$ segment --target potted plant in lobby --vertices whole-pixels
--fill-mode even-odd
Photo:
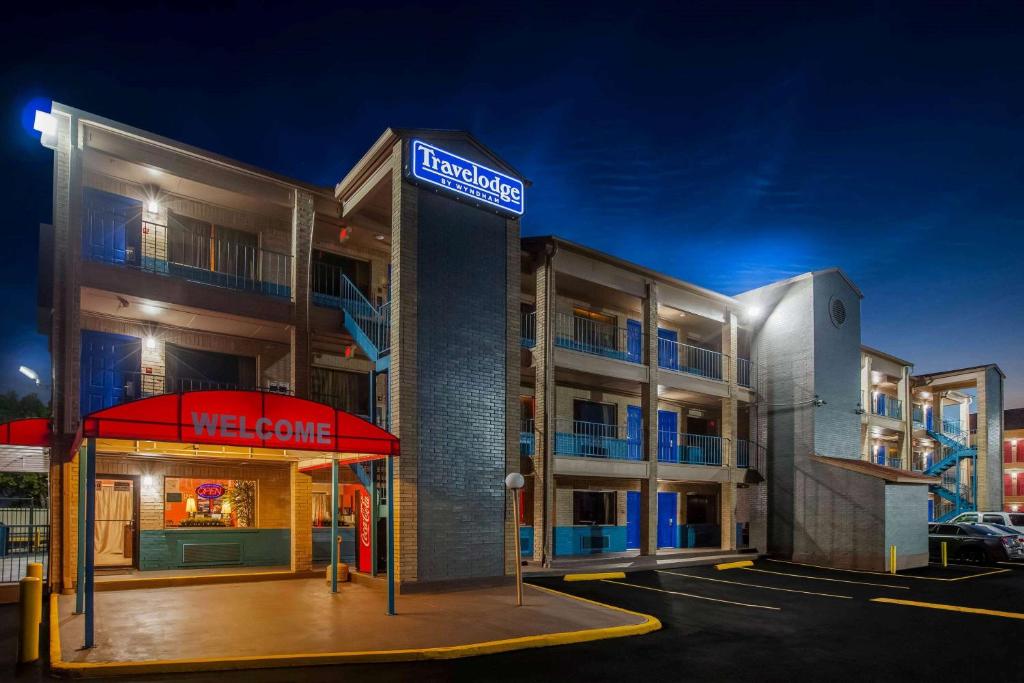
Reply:
[[[239,527],[245,528],[254,526],[255,514],[256,481],[233,480],[229,496],[231,507],[238,522]]]

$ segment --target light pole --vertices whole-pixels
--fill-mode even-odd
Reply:
[[[519,533],[519,492],[525,485],[525,480],[522,474],[518,472],[514,472],[507,475],[505,479],[505,486],[512,492],[514,521],[514,539],[516,595],[516,606],[522,606],[523,599],[520,538]]]

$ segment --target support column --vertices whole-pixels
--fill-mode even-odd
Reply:
[[[521,412],[520,406],[521,364],[520,352],[521,344],[521,319],[520,314],[521,292],[521,267],[522,255],[519,220],[506,220],[506,337],[505,432],[506,474],[520,471],[520,434]],[[520,532],[520,522],[515,498],[519,495],[520,491],[510,491],[504,487],[506,497],[505,554],[505,575],[514,574],[522,561],[518,540]]]
[[[640,555],[656,555],[657,549],[658,502],[658,382],[659,368],[658,335],[658,291],[656,282],[649,282],[646,287],[647,295],[643,302],[644,361],[648,371],[648,381],[641,386],[642,449],[647,466],[647,478],[640,481]]]
[[[310,476],[298,471],[298,463],[290,463],[290,505],[291,509],[290,530],[291,547],[290,552],[291,572],[309,571],[312,567],[312,529],[311,522],[312,480]]]
[[[336,458],[331,460],[331,532],[330,563],[331,593],[337,593],[338,587],[338,543],[339,539],[338,518],[338,514],[339,502],[338,498],[339,476],[339,464]]]
[[[728,470],[730,476],[721,486],[721,543],[723,549],[735,549],[736,487],[734,482],[735,464],[735,450],[738,437],[738,386],[737,382],[738,332],[738,319],[736,313],[730,310],[726,314],[722,329],[722,347],[728,369],[728,397],[721,399],[722,466]]]
[[[84,648],[90,648],[94,646],[95,603],[94,596],[95,547],[95,491],[96,485],[95,440],[91,438],[87,440],[86,487],[85,554],[84,585],[85,583],[84,600],[85,619],[84,628]]]
[[[76,608],[74,613],[79,614],[84,612],[85,586],[86,533],[84,521],[87,517],[86,505],[88,496],[86,477],[79,476],[78,514],[77,545]],[[83,465],[88,461],[88,445],[83,443],[78,452],[78,466],[81,473]]]
[[[549,567],[553,554],[553,532],[555,513],[555,484],[553,474],[555,421],[556,413],[553,348],[556,301],[555,272],[554,264],[555,254],[551,252],[541,255],[542,262],[536,266],[536,341],[533,351],[533,363],[535,371],[535,417],[534,492],[534,539],[533,560]]]
[[[900,456],[902,461],[902,469],[908,470],[912,469],[912,462],[913,452],[912,448],[913,436],[912,414],[913,410],[910,373],[910,367],[903,366],[901,375],[901,379],[898,385],[898,395],[902,405],[902,419],[903,431],[901,438]]]
[[[309,272],[311,267],[312,247],[315,218],[314,198],[310,193],[296,189],[292,217],[292,272],[290,285],[294,304],[291,331],[290,376],[290,386],[296,397],[309,399],[310,392],[311,342],[310,327],[310,299],[311,293]]]
[[[871,415],[872,395],[871,375],[873,362],[870,356],[865,355],[862,357],[861,370],[861,389],[859,403],[865,415]],[[872,462],[872,455],[870,429],[864,425],[864,421],[862,417],[862,430],[861,458],[866,461]]]

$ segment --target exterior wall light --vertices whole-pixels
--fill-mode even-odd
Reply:
[[[150,213],[159,213],[160,207],[158,202],[154,199],[147,200],[147,211]]]
[[[155,349],[157,345],[156,340],[153,336],[148,336],[145,341],[147,349],[151,350]]]
[[[763,312],[760,306],[751,306],[746,309],[746,315],[749,319],[754,320],[758,319],[762,316]]]
[[[37,110],[34,116],[33,129],[41,133],[40,141],[43,146],[52,147],[56,146],[57,136],[57,120],[52,114],[43,111]]]

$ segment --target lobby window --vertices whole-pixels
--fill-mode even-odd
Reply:
[[[312,289],[314,293],[332,297],[342,297],[340,275],[345,275],[367,299],[372,301],[370,289],[371,271],[370,262],[348,257],[335,253],[322,250],[313,250]]]
[[[311,372],[311,399],[315,401],[329,405],[336,409],[358,415],[367,415],[369,408],[369,379],[367,373],[346,371],[317,367],[312,367]]]
[[[616,525],[616,493],[611,492],[573,491],[573,525]]]
[[[164,477],[164,528],[247,528],[256,526],[256,507],[257,481],[249,480]]]

